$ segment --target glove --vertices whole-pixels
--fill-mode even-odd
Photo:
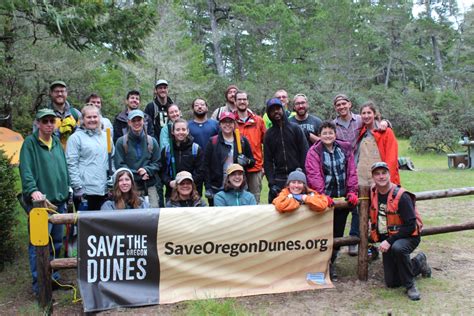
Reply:
[[[205,197],[208,199],[212,199],[214,196],[214,194],[212,190],[206,190],[205,193]]]
[[[244,155],[242,154],[241,154],[237,157],[237,161],[239,165],[240,164],[243,167],[245,167],[249,165],[250,163],[250,159]]]
[[[277,196],[280,192],[281,191],[280,187],[279,187],[276,185],[272,185],[270,188],[271,193],[275,196]]]
[[[346,196],[345,200],[350,204],[353,206],[356,206],[358,203],[358,198],[356,194],[354,193],[348,193]]]
[[[334,201],[331,197],[327,196],[326,196],[328,203],[328,207],[330,207],[334,206]]]
[[[292,195],[294,199],[295,199],[299,202],[302,202],[302,194],[294,194]]]
[[[73,194],[74,198],[77,199],[82,199],[82,198],[84,195],[84,189],[82,188],[78,188],[80,189],[74,189]]]

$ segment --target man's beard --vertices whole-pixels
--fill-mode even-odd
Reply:
[[[193,111],[195,117],[202,119],[203,118],[206,116],[207,112],[197,113],[199,112]]]

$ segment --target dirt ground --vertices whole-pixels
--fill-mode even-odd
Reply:
[[[402,314],[471,315],[474,308],[474,230],[425,237],[415,252],[424,251],[433,270],[432,278],[416,280],[423,299],[417,302],[410,302],[402,289],[385,289],[383,282],[382,264],[381,258],[371,263],[369,269],[369,280],[365,282],[358,281],[356,275],[357,258],[348,256],[344,247],[337,262],[339,278],[334,289],[314,291],[307,291],[236,298],[235,302],[253,315],[310,315],[337,314],[343,315]],[[457,223],[469,221],[474,213],[474,198],[460,198],[419,202],[418,206],[425,219],[425,227],[438,226],[448,223]],[[29,274],[25,276],[10,276],[2,287],[12,285],[18,286],[18,281],[23,289],[19,294],[11,297],[5,302],[0,302],[1,314],[36,314],[40,311],[35,307],[34,299],[29,288]],[[174,304],[130,309],[121,309],[103,312],[107,315],[124,314],[147,315],[155,314],[168,315],[187,315],[188,302]],[[71,304],[72,292],[54,292],[54,315],[82,314],[82,304]],[[70,271],[66,276],[71,279],[75,279],[75,271]]]

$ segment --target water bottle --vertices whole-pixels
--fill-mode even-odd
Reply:
[[[78,210],[81,211],[87,211],[88,209],[88,201],[86,197],[84,196],[82,199],[81,203],[79,205]]]

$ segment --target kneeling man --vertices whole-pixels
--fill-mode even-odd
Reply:
[[[416,249],[420,242],[420,227],[421,221],[417,221],[417,214],[415,210],[415,196],[402,188],[390,182],[389,166],[383,162],[376,162],[371,169],[375,185],[371,191],[370,224],[370,238],[375,242],[380,242],[379,250],[383,253],[384,280],[388,287],[397,287],[402,286],[406,287],[408,297],[412,300],[420,300],[420,294],[415,285],[415,277],[420,274],[424,277],[431,277],[431,269],[427,263],[426,256],[423,252],[419,252],[414,258],[410,259],[410,254]]]

